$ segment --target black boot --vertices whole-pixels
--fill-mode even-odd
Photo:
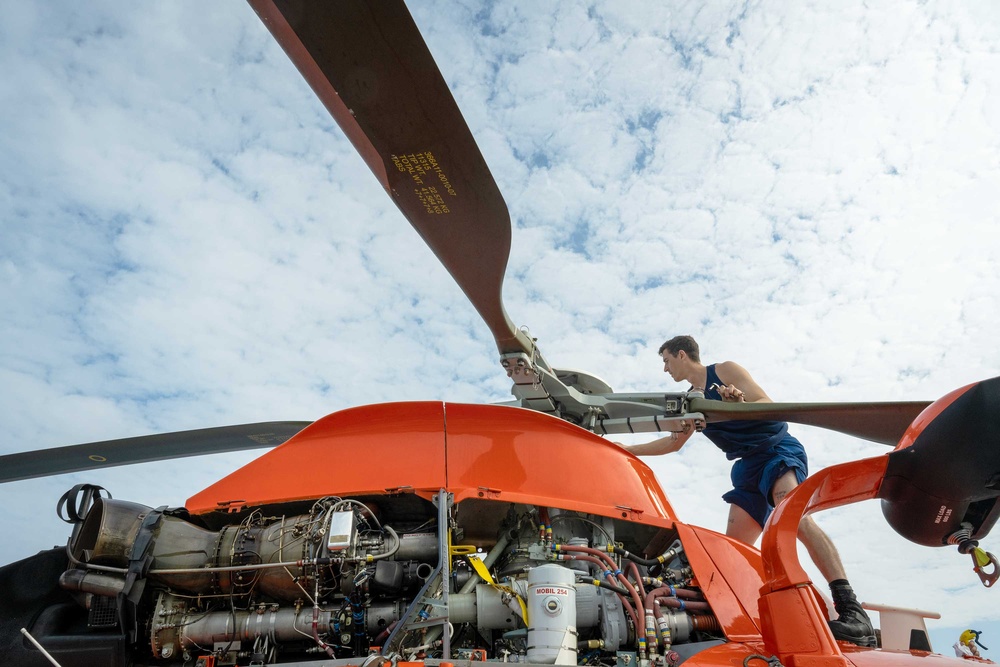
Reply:
[[[829,624],[835,639],[846,641],[865,647],[877,648],[875,633],[870,619],[860,604],[847,580],[840,579],[830,582],[830,586],[835,609],[839,616],[837,620],[830,621]]]

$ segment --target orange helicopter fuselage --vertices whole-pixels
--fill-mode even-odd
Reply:
[[[826,606],[798,562],[795,545],[799,519],[810,512],[875,496],[885,456],[821,470],[775,512],[764,533],[762,552],[717,532],[680,522],[651,469],[635,456],[600,437],[557,418],[515,407],[429,402],[408,402],[351,408],[320,419],[293,438],[190,498],[185,506],[193,515],[334,496],[413,494],[431,500],[442,488],[452,494],[456,504],[474,498],[572,510],[677,531],[696,579],[730,643],[703,651],[687,661],[697,665],[734,665],[755,654],[776,655],[787,667],[817,664],[900,665],[912,662],[914,653],[866,650],[835,642],[826,623]],[[940,656],[918,653],[923,660]]]

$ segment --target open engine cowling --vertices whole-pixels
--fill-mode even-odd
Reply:
[[[407,496],[358,499],[326,498],[289,515],[259,508],[224,517],[217,525],[199,524],[183,512],[99,497],[75,528],[67,550],[71,565],[60,577],[60,586],[77,598],[95,632],[116,627],[132,637],[136,664],[174,664],[211,654],[222,661],[278,664],[295,655],[300,660],[364,657],[374,650],[404,658],[441,653],[445,646],[453,657],[502,659],[537,664],[577,664],[581,651],[605,653],[634,650],[653,633],[652,651],[719,636],[718,623],[697,590],[689,587],[691,575],[676,537],[662,529],[573,512],[473,499],[442,514],[426,501]],[[652,546],[667,556],[649,559],[638,555]],[[610,543],[628,557],[606,552]],[[636,593],[645,587],[651,592],[644,598]]]

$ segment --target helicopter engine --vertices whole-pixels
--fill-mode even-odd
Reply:
[[[691,573],[677,539],[657,533],[654,543],[671,544],[664,557],[646,561],[619,545],[640,549],[627,522],[553,509],[482,501],[463,523],[464,503],[455,506],[444,535],[430,512],[416,518],[384,497],[378,503],[327,497],[300,514],[266,516],[262,509],[242,512],[233,522],[214,529],[197,523],[183,512],[99,497],[76,526],[67,549],[70,565],[58,582],[87,609],[89,628],[120,628],[132,637],[135,650],[161,665],[213,655],[219,664],[275,664],[290,655],[315,659],[365,657],[373,652],[412,659],[449,652],[453,657],[539,664],[576,664],[584,656],[636,651],[653,632],[651,652],[719,635],[717,622],[698,591],[690,586]],[[490,544],[453,546],[468,532],[479,534],[491,522],[482,520],[485,507],[496,519]]]

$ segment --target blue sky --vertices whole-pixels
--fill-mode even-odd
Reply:
[[[590,370],[619,390],[676,390],[654,356],[661,340],[681,332],[696,336],[707,359],[742,362],[775,400],[930,400],[966,383],[998,374],[998,205],[1000,186],[1000,10],[991,2],[718,2],[710,3],[570,2],[419,2],[412,9],[510,207],[515,229],[504,299],[516,324],[529,326],[551,364]],[[149,433],[273,419],[313,419],[350,405],[396,400],[501,401],[509,394],[486,327],[395,208],[250,9],[240,2],[146,4],[7,3],[0,35],[0,298],[0,411],[6,452]],[[981,588],[963,556],[908,544],[888,529],[875,502],[818,516],[838,546],[862,599],[942,612],[942,629],[1000,621],[994,593]],[[53,515],[56,498],[79,480],[103,484],[121,499],[175,505],[251,457],[247,453],[7,484],[0,491],[6,514],[0,560],[8,561],[64,541],[69,531]],[[677,455],[649,460],[683,520],[722,530],[729,469],[720,454],[700,436]],[[816,468],[885,450],[847,437],[796,427]]]

